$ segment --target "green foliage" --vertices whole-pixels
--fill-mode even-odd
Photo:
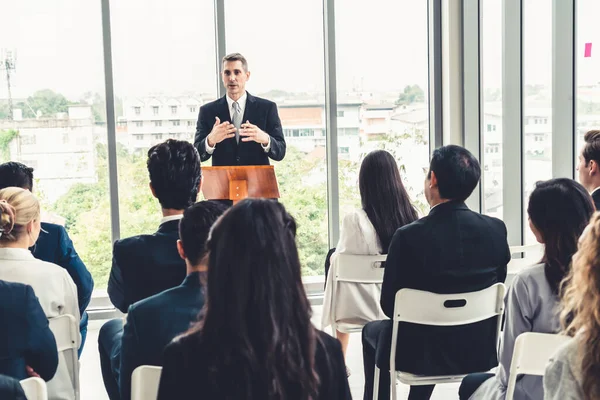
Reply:
[[[67,112],[69,103],[66,97],[49,89],[44,89],[35,92],[32,96],[28,97],[26,104],[21,102],[16,105],[16,108],[20,108],[23,109],[23,114],[24,118],[34,118],[36,117],[35,113],[41,112],[41,117],[49,117],[54,115],[59,112]]]
[[[415,84],[416,85],[409,85],[405,87],[403,92],[399,96],[398,100],[396,102],[397,105],[406,105],[418,102],[424,102],[425,98],[423,89],[420,88],[420,86]]]
[[[2,159],[2,161],[10,161],[10,147],[9,149],[10,143],[19,135],[19,131],[10,129],[5,131],[0,131],[0,156]]]

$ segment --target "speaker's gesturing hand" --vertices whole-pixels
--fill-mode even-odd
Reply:
[[[269,142],[269,135],[256,126],[252,124],[248,121],[241,125],[240,136],[244,142],[254,141],[263,145],[267,145]]]
[[[210,147],[214,147],[218,143],[222,142],[223,140],[235,137],[235,133],[236,129],[234,125],[227,121],[221,123],[219,118],[215,116],[215,123],[211,131],[207,137],[207,142]]]

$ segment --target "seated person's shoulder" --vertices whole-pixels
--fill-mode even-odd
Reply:
[[[113,245],[114,251],[115,256],[121,255],[125,255],[131,253],[138,254],[137,251],[141,251],[148,246],[148,241],[151,239],[152,235],[146,234],[141,234],[143,235],[138,235],[116,240]]]
[[[52,223],[45,222],[41,222],[41,228],[47,232],[51,235],[67,235],[67,232],[64,226]]]
[[[524,268],[515,275],[514,282],[522,282],[526,284],[533,282],[541,282],[546,283],[545,269],[545,265],[543,263],[539,263]]]
[[[174,306],[168,301],[176,292],[180,287],[174,287],[149,297],[136,302],[129,307],[128,314],[137,316],[156,313],[166,306],[170,309]]]

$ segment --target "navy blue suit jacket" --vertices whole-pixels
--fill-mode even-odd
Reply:
[[[215,117],[219,117],[221,123],[226,121],[231,122],[229,107],[225,96],[210,103],[205,104],[200,108],[194,145],[198,149],[202,162],[212,157],[212,166],[260,165],[269,165],[269,158],[279,162],[284,158],[286,151],[286,145],[281,123],[275,102],[253,96],[247,92],[247,99],[242,122],[248,121],[257,126],[271,137],[270,152],[265,152],[261,144],[251,141],[246,143],[241,140],[237,143],[235,137],[223,141],[217,144],[212,154],[207,153],[205,142],[215,123]]]
[[[20,383],[20,381],[14,378],[0,374],[0,399],[13,400],[27,400],[27,399]]]
[[[108,294],[113,305],[125,314],[131,304],[144,299],[181,284],[186,275],[186,267],[185,262],[178,254],[176,243],[179,238],[178,229],[179,219],[162,223],[156,233],[149,235],[141,235],[115,241],[113,248],[113,261],[108,286]]]
[[[84,312],[89,304],[92,294],[94,286],[93,278],[83,262],[75,250],[73,243],[69,237],[64,227],[54,224],[42,222],[40,227],[48,233],[41,232],[35,245],[30,249],[34,257],[38,259],[56,264],[67,270],[67,271],[77,287],[79,308],[82,318],[82,327],[84,320]]]
[[[196,272],[187,276],[181,285],[136,303],[129,308],[121,344],[120,367],[120,386],[121,400],[130,400],[131,388],[131,375],[136,367],[142,365],[148,365],[163,366],[163,350],[172,339],[188,330],[193,322],[197,320],[198,315],[204,304],[204,296],[200,281],[200,273]]]
[[[58,364],[58,353],[54,336],[49,327],[48,320],[31,286],[12,282],[0,281],[0,340],[0,374],[7,375],[19,380],[28,378],[25,367],[30,366],[46,381],[50,380],[55,374]]]

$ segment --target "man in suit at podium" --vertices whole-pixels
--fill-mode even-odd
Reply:
[[[246,59],[240,53],[232,53],[223,58],[221,77],[227,93],[224,97],[204,105],[200,108],[194,145],[198,149],[202,162],[212,157],[212,166],[269,165],[269,158],[279,162],[285,157],[286,145],[276,104],[268,100],[253,96],[245,90],[245,86],[250,76]]]
[[[600,130],[591,130],[586,133],[584,137],[585,143],[579,157],[579,161],[577,168],[580,183],[589,191],[595,205],[596,209],[600,211]]]

